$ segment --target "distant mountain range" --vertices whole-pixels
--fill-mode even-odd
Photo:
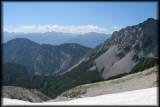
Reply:
[[[3,63],[11,63],[20,64],[26,67],[30,72],[34,72],[36,74],[45,74],[45,75],[49,74],[53,74],[58,72],[62,72],[76,63],[91,49],[78,44],[68,43],[56,46],[47,44],[39,44],[28,39],[22,38],[15,38],[17,39],[13,39],[3,44]]]
[[[106,34],[93,32],[84,34],[76,34],[68,33],[54,32],[38,33],[14,33],[4,32],[3,35],[3,41],[4,43],[10,40],[17,38],[26,38],[38,43],[43,44],[47,44],[58,45],[66,43],[77,43],[85,46],[88,47],[94,48],[96,46],[104,42],[110,35],[108,33],[108,35]]]

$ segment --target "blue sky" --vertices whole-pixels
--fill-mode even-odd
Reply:
[[[157,2],[4,2],[3,5],[3,20],[4,28],[21,26],[28,25],[35,25],[54,24],[64,26],[75,26],[92,25],[96,25],[96,26],[108,29],[108,32],[111,32],[119,28],[128,26],[129,25],[134,25],[139,23],[142,22],[148,18],[152,17],[157,19]]]

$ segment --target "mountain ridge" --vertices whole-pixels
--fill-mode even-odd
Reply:
[[[28,39],[24,38],[18,38],[11,40],[6,43],[3,44],[3,55],[4,53],[3,59],[3,63],[9,63],[7,62],[21,64],[23,65],[33,72],[41,73],[47,74],[47,72],[50,73],[62,71],[66,69],[72,65],[78,62],[85,54],[87,52],[91,49],[90,48],[77,44],[72,43],[68,43],[56,46],[48,44],[39,44]],[[51,59],[53,60],[50,60]]]

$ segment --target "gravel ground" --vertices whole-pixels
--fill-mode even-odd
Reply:
[[[35,102],[40,102],[45,101],[50,99],[50,98],[39,91],[35,89],[30,89],[30,90],[25,88],[14,86],[3,86],[2,89],[2,94],[4,98],[9,98],[22,100],[26,101]]]
[[[143,71],[144,72],[139,72],[134,74],[128,75],[118,79],[110,80],[102,82],[100,82],[78,86],[72,89],[61,94],[60,96],[53,100],[50,101],[53,101],[70,100],[75,98],[84,97],[99,96],[97,95],[109,94],[122,92],[134,90],[143,89],[147,88],[156,87],[158,83],[157,81],[158,73],[158,69],[157,67],[153,67],[148,69]],[[77,94],[77,97],[69,98],[72,94]],[[81,92],[83,92],[83,94],[78,94]]]

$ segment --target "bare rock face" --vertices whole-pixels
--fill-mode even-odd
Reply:
[[[35,89],[29,89],[13,86],[3,86],[2,89],[3,97],[6,98],[18,99],[21,100],[33,102],[40,102],[45,101],[50,99],[50,98],[39,91],[38,91]]]
[[[140,59],[144,57],[147,58],[158,58],[158,21],[154,19],[150,18],[145,21],[139,24],[133,26],[129,26],[118,31],[113,32],[112,36],[109,38],[102,44],[98,46],[90,52],[86,58],[87,59],[81,63],[88,63],[88,62],[92,63],[90,67],[91,68],[97,68],[98,70],[101,74],[104,79],[107,79],[113,76],[115,76],[121,74],[130,72],[135,65],[138,64]],[[90,70],[86,67],[87,68],[86,71]]]
[[[138,63],[139,59],[143,57],[158,57],[158,44],[157,46],[158,38],[158,33],[157,35],[158,30],[157,21],[151,18],[139,24],[134,26],[131,26],[124,28],[117,32],[117,31],[113,33],[111,38],[104,43],[100,48],[102,48],[98,51],[106,50],[103,54],[96,58],[95,63],[96,61],[96,66],[101,70],[103,66],[103,70],[102,74],[103,78],[107,79],[108,78],[116,75],[130,72],[134,66]]]
[[[119,50],[124,51],[126,53],[133,49],[138,53],[142,53],[143,56],[147,56],[152,53],[154,57],[155,56],[158,56],[158,51],[157,53],[158,45],[157,47],[158,37],[158,21],[154,19],[150,18],[145,21],[139,24],[133,26],[129,26],[118,31],[113,32],[112,36],[108,39],[106,40],[104,44],[102,44],[98,47],[95,50],[95,54],[98,53],[96,54],[107,51],[111,46],[116,45],[117,45]]]

